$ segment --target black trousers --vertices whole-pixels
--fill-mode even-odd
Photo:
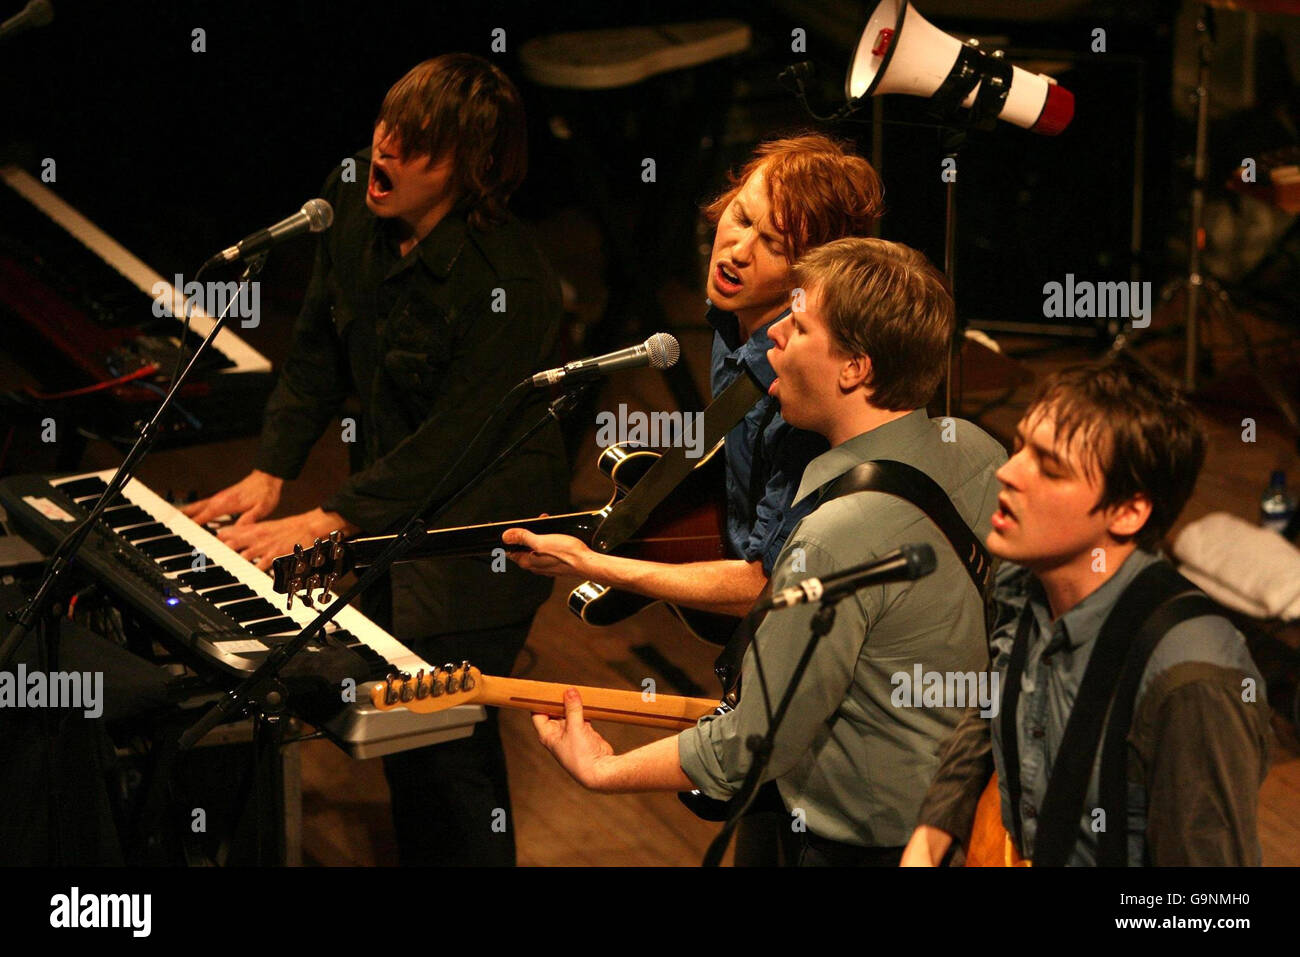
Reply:
[[[803,834],[803,849],[798,861],[799,867],[898,867],[905,847],[862,847],[828,840],[808,832]]]
[[[733,862],[735,867],[793,867],[799,862],[802,850],[801,835],[793,829],[794,818],[786,808],[774,780],[761,785],[752,804],[737,824]]]
[[[488,708],[488,720],[478,723],[470,737],[387,756],[383,760],[392,800],[392,811],[399,852],[399,863],[404,866],[514,866],[516,851],[505,756],[500,737],[496,709]],[[467,659],[486,674],[509,675],[528,635],[529,622],[501,628],[441,635],[405,643],[430,663],[442,664]]]

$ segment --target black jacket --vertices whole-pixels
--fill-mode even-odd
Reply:
[[[403,258],[390,223],[375,216],[364,203],[370,152],[356,154],[355,182],[344,182],[340,170],[329,177],[322,194],[335,208],[335,224],[319,241],[313,275],[295,328],[292,348],[267,407],[256,467],[283,478],[296,478],[316,440],[332,426],[339,441],[351,441],[352,476],[322,503],[373,535],[397,530],[433,486],[445,476],[502,397],[523,378],[547,364],[557,336],[561,310],[558,281],[516,218],[481,231],[468,225],[464,208],[455,210]],[[393,568],[391,620],[386,613],[387,595],[363,596],[363,606],[380,624],[407,638],[525,622],[550,591],[550,580],[488,556],[482,559],[409,562]],[[435,523],[440,527],[503,521],[563,510],[567,505],[568,469],[558,429],[551,425]],[[448,494],[546,411],[547,394],[531,389],[519,405],[502,416],[486,447],[442,486]],[[350,392],[359,398],[360,413],[352,436],[347,419],[335,421]]]

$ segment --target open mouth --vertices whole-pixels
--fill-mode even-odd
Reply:
[[[720,262],[715,271],[715,283],[721,291],[728,293],[734,293],[742,288],[743,283],[739,276],[729,267]]]
[[[991,517],[991,523],[995,529],[1001,530],[1007,528],[1017,520],[1014,513],[1000,496],[997,503],[998,507]]]
[[[371,170],[371,194],[378,196],[382,196],[387,194],[392,191],[393,186],[392,181],[388,174],[380,167],[376,165],[372,165]]]

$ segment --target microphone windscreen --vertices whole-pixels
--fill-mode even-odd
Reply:
[[[310,232],[317,233],[329,228],[332,224],[334,217],[334,212],[330,204],[323,199],[317,198],[305,202],[300,211],[308,217]]]
[[[901,549],[903,553],[908,566],[908,576],[912,579],[918,579],[932,573],[936,567],[936,558],[933,548],[928,544],[903,545]]]
[[[663,370],[674,366],[680,358],[680,347],[677,339],[670,334],[660,332],[653,335],[646,342],[650,357],[650,364],[652,368]]]

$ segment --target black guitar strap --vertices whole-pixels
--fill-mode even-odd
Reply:
[[[904,499],[925,513],[948,540],[981,596],[986,593],[991,569],[991,558],[986,548],[966,523],[942,487],[926,473],[908,464],[891,460],[876,460],[864,463],[844,474],[832,483],[822,501],[861,491],[878,491]]]
[[[1122,866],[1126,861],[1127,807],[1127,737],[1140,678],[1154,648],[1173,626],[1191,617],[1218,613],[1216,607],[1166,562],[1160,561],[1143,570],[1122,594],[1100,630],[1082,680],[1053,765],[1040,813],[1032,857],[1035,866],[1065,866],[1078,838],[1089,781],[1104,734],[1107,745],[1102,750],[1101,802],[1108,826],[1101,835],[1099,863]],[[1025,606],[1013,645],[1002,705],[1002,748],[1016,846],[1024,849],[1016,712],[1034,614]]]
[[[986,594],[991,564],[990,554],[965,522],[942,487],[924,472],[908,464],[892,460],[876,460],[864,463],[845,473],[829,484],[818,502],[818,507],[835,498],[864,491],[876,491],[902,498],[922,511],[942,532],[963,564],[981,597]],[[715,673],[722,684],[725,699],[734,706],[738,698],[737,681],[743,656],[761,620],[753,622],[752,629],[745,626],[751,621],[747,618],[733,636],[715,663]],[[770,583],[760,598],[770,594]]]
[[[701,460],[688,458],[684,446],[678,446],[667,451],[661,456],[601,523],[593,537],[591,548],[607,553],[630,539],[646,521],[653,510],[699,465]],[[763,396],[761,389],[747,373],[742,373],[703,411],[703,449],[712,451]]]
[[[1151,655],[1163,637],[1181,622],[1197,617],[1223,614],[1213,601],[1198,591],[1189,591],[1170,599],[1151,616],[1138,634],[1119,681],[1102,745],[1099,790],[1099,799],[1109,825],[1102,833],[1099,845],[1098,864],[1104,866],[1127,866],[1128,760],[1127,742],[1140,681]]]

